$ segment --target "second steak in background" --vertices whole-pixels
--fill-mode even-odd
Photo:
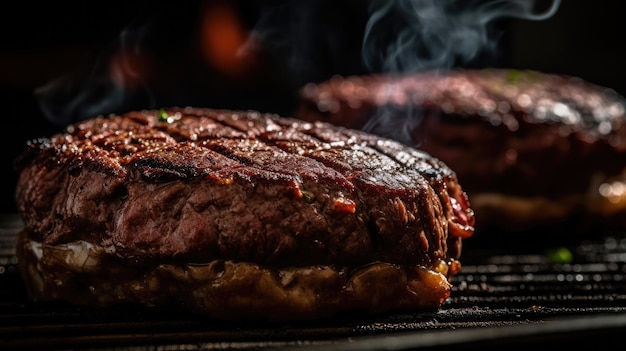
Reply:
[[[554,239],[576,238],[593,228],[621,228],[625,223],[618,218],[626,209],[621,191],[626,163],[626,134],[625,99],[610,88],[596,85],[580,78],[528,70],[498,69],[458,69],[445,72],[428,72],[400,75],[376,75],[336,77],[324,82],[307,84],[301,91],[301,100],[294,116],[307,121],[319,120],[391,137],[420,148],[447,163],[456,173],[465,186],[477,216],[477,232],[550,232]],[[486,237],[491,242],[510,241],[511,237]]]

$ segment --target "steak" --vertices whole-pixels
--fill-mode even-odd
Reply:
[[[397,308],[431,308],[439,306],[449,294],[448,278],[459,271],[462,240],[473,235],[474,218],[470,204],[453,171],[439,160],[422,151],[385,138],[320,122],[309,123],[286,117],[252,111],[235,111],[192,108],[171,108],[97,117],[71,125],[64,133],[31,141],[15,164],[19,175],[15,200],[25,225],[17,251],[30,294],[34,299],[58,299],[84,304],[107,305],[124,302],[189,306],[217,318],[307,319],[328,316],[343,310],[385,311]],[[383,284],[368,293],[366,286]]]
[[[622,220],[626,207],[619,197],[599,189],[614,181],[624,180],[626,161],[626,100],[612,89],[594,84],[577,77],[525,70],[491,69],[458,69],[442,72],[424,72],[401,75],[375,75],[339,77],[305,86],[301,92],[301,101],[294,116],[306,121],[322,121],[396,139],[425,151],[444,162],[454,170],[469,196],[478,220],[476,230],[481,232],[506,230],[523,231],[545,229],[553,234],[555,228],[570,228],[588,228],[584,223],[624,228],[626,223]]]

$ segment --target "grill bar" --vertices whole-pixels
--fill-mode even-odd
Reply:
[[[539,342],[571,343],[576,346],[590,337],[598,343],[615,341],[626,327],[626,234],[612,233],[562,249],[572,254],[572,260],[557,260],[546,249],[512,254],[505,249],[469,250],[464,251],[462,271],[453,278],[452,297],[438,310],[370,316],[338,316],[330,320],[296,323],[240,323],[216,321],[177,311],[130,306],[120,306],[109,308],[85,308],[59,302],[32,302],[27,299],[14,252],[15,236],[22,226],[16,215],[0,216],[0,345],[0,349],[53,349],[146,350],[153,349],[182,350],[241,350],[265,348],[298,349],[368,350],[381,348],[403,350],[415,348],[444,349],[448,347],[499,345]]]

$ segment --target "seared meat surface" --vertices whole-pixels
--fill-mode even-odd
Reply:
[[[218,318],[312,319],[346,310],[385,311],[398,308],[436,308],[450,295],[449,277],[459,272],[462,240],[473,235],[474,218],[470,204],[452,169],[428,154],[391,140],[321,122],[309,123],[295,119],[250,111],[233,111],[191,108],[170,108],[94,118],[71,125],[63,133],[32,141],[15,164],[19,173],[16,200],[25,225],[17,249],[21,269],[32,299],[58,299],[80,304],[105,305],[123,302],[136,302],[148,305],[182,305]]]
[[[429,264],[437,259],[457,258],[460,238],[471,234],[472,219],[467,201],[452,171],[442,163],[426,154],[390,141],[320,123],[313,124],[248,112],[223,112],[193,109],[175,109],[165,111],[170,121],[159,121],[159,111],[146,111],[89,120],[70,127],[67,133],[35,141],[19,162],[20,176],[17,201],[26,221],[26,229],[46,244],[55,245],[82,239],[107,247],[118,255],[138,259],[183,259],[200,262],[218,258],[245,260],[272,265],[298,265],[318,263],[358,264],[378,260],[396,263]]]

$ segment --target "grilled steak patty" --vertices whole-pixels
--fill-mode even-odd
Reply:
[[[69,126],[64,133],[32,141],[16,163],[19,174],[16,198],[25,226],[17,251],[32,296],[37,299],[55,298],[99,304],[133,301],[159,305],[186,296],[181,303],[220,318],[304,319],[325,316],[346,309],[378,311],[402,307],[437,307],[449,295],[448,277],[458,272],[462,239],[473,235],[474,214],[454,172],[440,161],[423,152],[390,140],[320,122],[312,123],[251,111],[232,111],[190,108],[131,112],[120,116],[98,117]],[[388,302],[377,296],[355,298],[360,284],[388,281],[389,271],[396,272]],[[162,278],[172,282],[157,292],[153,285],[163,286]],[[294,285],[304,291],[287,298]],[[101,274],[117,276],[111,282],[101,278]],[[295,282],[284,277],[298,276]],[[233,283],[241,278],[249,283]],[[302,307],[302,300],[313,301]]]
[[[617,210],[598,192],[600,184],[614,177],[621,177],[626,164],[626,100],[611,89],[593,84],[577,77],[507,69],[458,69],[446,72],[426,72],[403,75],[382,75],[339,77],[317,84],[308,84],[301,92],[301,103],[295,116],[306,121],[323,121],[401,140],[433,155],[454,169],[469,196],[479,221],[477,231],[492,226],[507,229],[531,229],[564,221],[571,217],[589,218],[589,214],[599,214],[604,221]]]

